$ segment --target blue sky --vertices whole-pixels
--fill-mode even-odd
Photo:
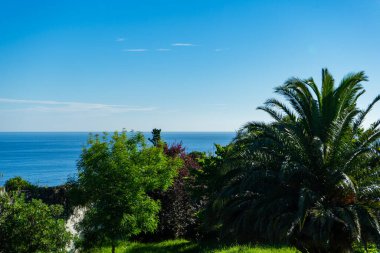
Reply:
[[[168,0],[80,1],[76,0],[53,1],[1,0],[0,8],[0,131],[104,131],[126,129],[149,131],[154,127],[169,131],[234,131],[250,120],[266,121],[269,117],[255,108],[274,95],[272,90],[291,76],[306,78],[312,76],[319,82],[321,68],[328,67],[338,81],[348,72],[364,70],[369,77],[369,82],[365,84],[368,92],[361,100],[361,106],[368,104],[380,91],[380,0],[304,1],[266,0],[261,1],[235,0]],[[369,115],[372,120],[377,119],[380,112],[379,106]]]

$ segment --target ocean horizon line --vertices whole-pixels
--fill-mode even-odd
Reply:
[[[40,185],[51,186],[63,184],[69,175],[75,175],[77,172],[77,161],[86,145],[90,134],[102,134],[102,132],[25,132],[0,132],[0,173],[4,176],[0,178],[0,187],[7,180],[16,176],[20,176],[32,183],[37,183]],[[215,144],[226,145],[232,141],[235,136],[235,132],[161,132],[161,137],[168,145],[179,144],[189,153],[195,151],[210,153],[215,152]],[[148,143],[148,138],[152,137],[151,132],[139,132],[144,135]],[[128,135],[133,135],[133,132],[127,132]],[[111,136],[113,132],[106,132]]]

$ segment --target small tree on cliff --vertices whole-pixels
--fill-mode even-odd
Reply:
[[[161,129],[158,129],[154,128],[151,133],[152,133],[152,138],[147,139],[155,146],[158,146],[161,142]]]
[[[127,239],[142,232],[153,232],[157,227],[160,204],[148,196],[147,192],[159,189],[166,189],[171,185],[181,163],[180,159],[174,159],[164,155],[162,147],[148,147],[141,133],[128,138],[125,132],[120,134],[116,132],[110,139],[106,134],[102,138],[96,137],[89,137],[89,148],[84,149],[78,164],[79,176],[78,182],[87,200],[86,206],[88,209],[83,220],[78,226],[83,236],[82,247],[89,248],[98,245],[110,245],[113,253],[118,242],[123,239]]]

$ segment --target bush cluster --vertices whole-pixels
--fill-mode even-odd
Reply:
[[[34,199],[30,201],[26,201],[24,195],[18,192],[2,193],[0,199],[0,252],[5,253],[23,253],[46,252],[65,252],[65,249],[70,239],[70,235],[66,230],[64,220],[59,218],[63,211],[62,207],[58,205],[46,205],[40,200]]]

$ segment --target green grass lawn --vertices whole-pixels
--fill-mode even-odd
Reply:
[[[299,252],[293,248],[285,247],[264,246],[244,245],[228,246],[209,245],[205,245],[199,244],[185,240],[169,240],[157,243],[141,243],[135,242],[123,244],[117,248],[116,253],[182,253],[240,253],[246,252],[249,253],[294,253]],[[91,253],[107,253],[111,252],[111,248],[103,248],[91,251]]]

